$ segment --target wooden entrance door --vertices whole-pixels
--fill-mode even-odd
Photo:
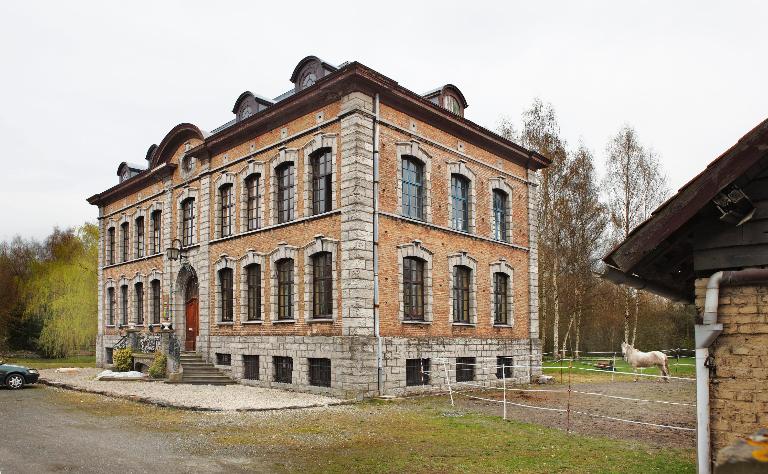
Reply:
[[[199,330],[199,316],[198,297],[190,298],[186,303],[185,311],[186,319],[186,326],[185,351],[195,351],[196,347],[196,340]]]

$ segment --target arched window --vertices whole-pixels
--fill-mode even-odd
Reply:
[[[509,324],[509,309],[508,305],[509,287],[509,278],[507,274],[498,272],[494,274],[494,286],[493,290],[494,298],[494,324],[499,324],[504,325]]]
[[[312,317],[316,319],[331,318],[333,311],[333,291],[332,254],[329,252],[319,252],[312,257],[313,285],[313,310]]]
[[[295,189],[295,176],[293,163],[285,163],[276,169],[277,187],[277,222],[282,223],[292,221],[294,217]]]
[[[451,177],[451,190],[452,208],[451,225],[453,229],[468,232],[469,228],[470,213],[469,206],[469,188],[470,184],[468,179],[463,176],[454,173]]]
[[[261,197],[259,193],[260,175],[254,174],[245,179],[246,193],[246,206],[247,210],[246,214],[247,226],[247,230],[254,230],[260,227],[259,217],[260,211],[260,201]]]
[[[414,257],[407,257],[403,259],[403,294],[404,320],[415,320],[419,321],[424,320],[425,311],[424,270],[424,260]]]
[[[152,254],[157,254],[161,252],[161,221],[162,211],[158,210],[151,213],[152,236],[151,234],[152,243],[151,244]]]
[[[453,306],[454,322],[459,323],[470,323],[470,298],[471,268],[461,265],[456,265],[453,269]]]
[[[114,287],[108,287],[107,290],[107,309],[108,319],[107,323],[110,327],[115,325],[115,294]]]
[[[332,153],[330,149],[324,148],[316,152],[310,157],[312,174],[312,207],[313,215],[327,212],[332,210],[332,177],[333,173],[332,164]]]
[[[294,319],[293,297],[294,287],[294,263],[293,259],[283,259],[276,262],[278,290],[278,320],[290,320]]]
[[[134,285],[135,303],[136,324],[140,326],[144,324],[144,296],[143,283],[139,282]]]
[[[219,305],[221,317],[221,322],[233,322],[233,309],[234,305],[233,300],[234,295],[233,290],[233,270],[230,268],[224,268],[218,271],[219,279],[219,285],[220,289],[219,298]]]
[[[115,247],[116,243],[115,234],[115,227],[109,227],[107,234],[107,247],[106,251],[107,255],[107,264],[111,265],[115,264]]]
[[[505,242],[508,241],[508,232],[507,223],[508,219],[507,215],[508,203],[508,196],[506,192],[498,189],[493,189],[493,235],[494,239]]]
[[[187,246],[194,244],[194,198],[188,198],[182,202],[182,245]]]
[[[247,296],[247,321],[256,321],[261,320],[261,309],[262,305],[261,300],[261,266],[258,264],[252,264],[245,267],[246,274]]]
[[[128,325],[128,286],[123,284],[120,288],[120,322],[121,326]]]
[[[152,324],[160,324],[161,318],[161,285],[159,280],[156,279],[151,281],[152,301]]]
[[[402,214],[407,217],[422,220],[424,219],[424,186],[425,182],[424,177],[424,166],[422,162],[412,157],[403,157],[401,161],[402,173]]]
[[[233,184],[227,184],[220,187],[219,191],[220,195],[220,208],[219,212],[220,222],[220,237],[226,237],[232,235],[233,207],[234,207],[233,196]]]
[[[141,216],[135,219],[135,254],[136,258],[140,258],[144,257],[144,249],[145,245],[144,232],[144,218],[145,217]]]
[[[128,222],[124,222],[121,226],[121,261],[126,263],[129,259],[129,250],[130,246],[129,241],[129,226]]]

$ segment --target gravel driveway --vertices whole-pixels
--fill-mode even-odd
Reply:
[[[241,385],[212,386],[206,385],[168,384],[157,381],[150,382],[124,381],[99,381],[94,378],[102,369],[83,368],[74,373],[66,373],[58,372],[54,369],[44,369],[40,371],[40,377],[53,385],[64,384],[70,388],[167,406],[195,409],[226,411],[253,411],[324,406],[342,404],[343,400],[326,396]]]

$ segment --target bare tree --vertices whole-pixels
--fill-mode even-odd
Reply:
[[[612,226],[614,243],[626,239],[632,230],[648,218],[653,209],[662,203],[668,193],[665,176],[661,172],[659,163],[655,154],[646,150],[639,141],[636,131],[630,125],[625,125],[610,140],[607,146],[607,172],[603,182]],[[624,320],[624,341],[630,341],[630,315],[634,308],[634,325],[631,342],[635,342],[640,301],[635,291],[627,287],[625,291]]]

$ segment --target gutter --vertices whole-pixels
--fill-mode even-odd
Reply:
[[[723,325],[717,321],[720,288],[726,286],[735,286],[768,282],[768,268],[751,268],[737,271],[720,271],[713,274],[708,281],[706,291],[704,311],[702,315],[702,324],[695,325],[696,355],[697,413],[697,473],[702,474],[710,474],[712,467],[710,421],[710,379],[709,348],[715,340],[723,331]]]
[[[610,281],[618,285],[625,285],[640,290],[644,290],[673,301],[684,303],[689,303],[689,299],[682,294],[670,288],[653,282],[631,274],[625,273],[614,267],[606,265],[602,273],[596,273],[601,278]]]
[[[380,181],[379,172],[379,124],[378,124],[380,112],[379,108],[380,102],[380,98],[378,93],[376,93],[374,99],[373,134],[373,212],[373,268],[374,290],[373,312],[374,318],[374,332],[376,340],[377,376],[377,389],[379,396],[383,395],[383,382],[382,339],[380,333],[379,296],[379,254],[378,243],[379,221],[379,204],[378,197]]]

